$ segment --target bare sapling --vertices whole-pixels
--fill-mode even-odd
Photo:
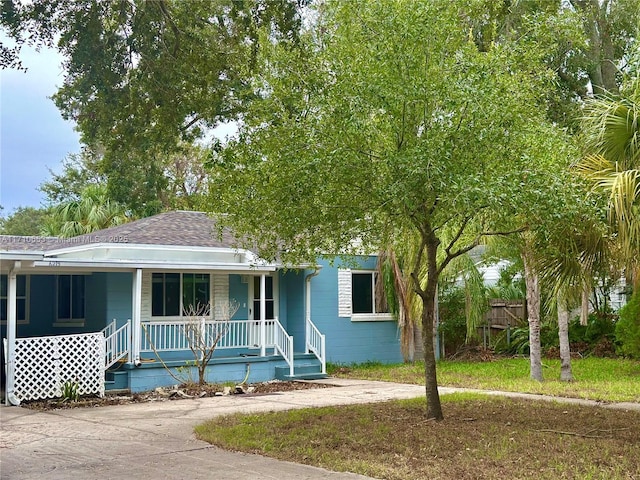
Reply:
[[[220,340],[228,331],[230,321],[239,308],[239,302],[233,299],[215,303],[212,316],[210,303],[190,305],[184,309],[183,317],[185,321],[183,325],[184,334],[190,349],[194,356],[195,365],[198,372],[198,384],[202,387],[206,382],[206,369]]]

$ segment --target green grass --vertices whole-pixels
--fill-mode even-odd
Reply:
[[[335,471],[347,471],[387,480],[511,478],[544,480],[557,478],[617,480],[638,478],[640,474],[640,428],[640,413],[552,403],[487,397],[483,395],[465,393],[442,396],[445,421],[437,422],[425,420],[425,398],[372,404],[302,409],[293,411],[217,417],[195,428],[197,437],[222,448],[265,455],[283,460],[319,466]]]
[[[640,362],[622,359],[590,358],[572,360],[573,373],[576,380],[572,382],[560,382],[560,361],[547,359],[543,361],[543,372],[545,379],[542,383],[529,379],[529,360],[525,358],[510,358],[484,362],[442,361],[438,363],[437,375],[439,385],[446,386],[543,394],[608,402],[640,402]],[[423,363],[386,365],[370,363],[346,367],[334,365],[330,366],[329,373],[333,376],[417,384],[424,384],[424,368]]]

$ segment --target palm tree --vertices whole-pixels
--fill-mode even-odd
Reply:
[[[640,64],[640,52],[635,59],[636,73],[624,83],[619,95],[606,95],[588,102],[583,122],[586,153],[584,158],[576,167],[577,171],[592,184],[594,190],[606,194],[608,198],[608,212],[610,223],[617,237],[619,247],[634,275],[634,284],[636,288],[640,287],[640,212],[640,79],[638,75]]]
[[[130,220],[125,211],[124,207],[118,203],[111,200],[107,197],[106,188],[100,185],[89,185],[83,191],[79,199],[66,202],[54,207],[52,214],[45,223],[43,235],[58,236],[66,238],[84,234],[125,223]]]
[[[382,281],[377,283],[376,298],[385,299],[387,308],[396,318],[400,334],[401,350],[405,361],[414,361],[417,350],[421,349],[421,330],[422,302],[412,286],[412,280],[409,275],[410,268],[405,264],[406,260],[414,257],[420,245],[419,238],[405,235],[402,240],[380,252],[378,257],[377,272]],[[487,305],[482,275],[468,254],[463,254],[451,261],[440,278],[440,282],[461,281],[465,294],[465,311],[467,328],[466,343],[470,342],[478,338],[478,328],[483,320]],[[424,265],[416,274],[421,285],[426,285],[427,277],[427,269]]]

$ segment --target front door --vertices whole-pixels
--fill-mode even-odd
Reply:
[[[260,345],[260,322],[261,318],[260,285],[261,276],[254,276],[250,287],[251,307],[249,311],[249,316],[250,320],[255,320],[251,324],[249,333],[250,337],[249,345],[258,348]],[[273,345],[275,310],[276,310],[274,290],[274,278],[271,276],[265,276],[265,298],[266,340],[266,346]]]

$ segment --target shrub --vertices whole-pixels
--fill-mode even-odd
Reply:
[[[439,332],[443,335],[446,353],[454,353],[460,346],[464,344],[466,337],[466,323],[464,290],[458,287],[451,287],[449,288],[443,288],[439,295]]]
[[[590,313],[586,326],[580,324],[579,317],[577,317],[570,322],[569,329],[569,340],[571,343],[578,342],[585,342],[591,345],[599,343],[603,339],[608,339],[613,340],[615,329],[614,315],[600,312]]]
[[[528,326],[517,327],[512,329],[508,335],[506,330],[499,334],[494,345],[494,350],[498,353],[515,354],[528,355],[530,351],[529,334],[529,327]],[[541,323],[540,330],[541,348],[544,350],[558,346],[558,342],[557,327],[551,322],[546,321]]]
[[[640,291],[636,291],[633,295],[630,300],[619,312],[619,319],[615,328],[615,335],[618,345],[617,352],[624,356],[640,359]]]

